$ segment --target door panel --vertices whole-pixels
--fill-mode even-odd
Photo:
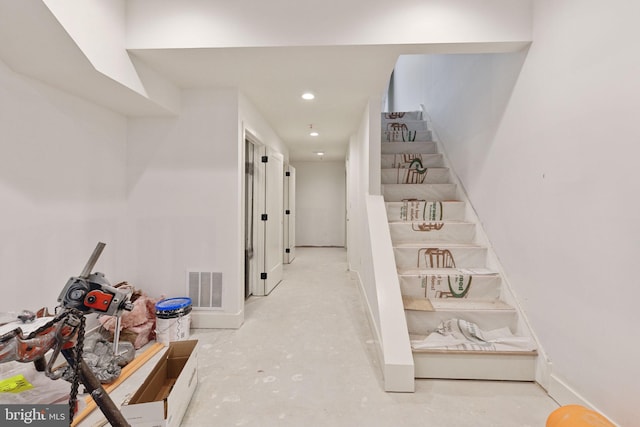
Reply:
[[[267,279],[263,280],[264,284],[264,295],[268,295],[282,279],[283,269],[283,260],[282,253],[284,252],[283,229],[283,185],[284,167],[283,156],[279,153],[277,153],[269,147],[265,147],[265,155],[267,159],[267,163],[262,163],[265,167],[265,208],[264,212],[267,216],[265,223],[265,232],[264,271],[267,275]]]
[[[295,168],[289,165],[287,171],[289,176],[285,176],[284,183],[285,207],[285,213],[284,234],[285,238],[284,245],[285,249],[284,258],[284,263],[291,263],[295,257]],[[288,210],[289,214],[285,214]]]
[[[254,292],[258,275],[258,268],[256,248],[257,244],[256,235],[256,206],[256,202],[258,194],[256,190],[256,160],[256,149],[254,144],[248,140],[245,140],[245,240],[244,244],[245,254],[245,298],[248,298]]]

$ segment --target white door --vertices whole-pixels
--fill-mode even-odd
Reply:
[[[285,173],[284,184],[285,210],[284,233],[284,263],[291,263],[295,257],[295,168],[289,164]]]
[[[258,261],[262,251],[257,249],[260,239],[258,239],[258,219],[257,212],[261,196],[262,190],[258,184],[258,176],[259,168],[255,166],[259,163],[260,157],[257,153],[261,150],[247,138],[245,141],[245,195],[244,199],[245,205],[245,239],[244,243],[245,265],[245,299],[253,294],[256,288],[259,275],[260,264]]]
[[[276,152],[268,147],[264,147],[264,156],[260,159],[264,172],[264,209],[260,216],[264,231],[264,267],[261,273],[260,280],[262,288],[258,294],[267,295],[273,290],[282,279],[283,271],[283,261],[282,254],[284,250],[283,227],[283,176],[284,162],[282,154]]]

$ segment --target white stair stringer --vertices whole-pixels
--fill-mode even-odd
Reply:
[[[474,211],[466,206],[468,201],[455,176],[450,170],[446,156],[439,151],[437,142],[429,140],[432,132],[427,125],[415,122],[415,113],[403,114],[413,118],[404,125],[398,113],[383,113],[381,153],[381,181],[408,330],[417,346],[413,351],[415,378],[439,378],[535,381],[539,360],[533,335],[508,287],[503,280],[502,270],[480,227]],[[459,325],[472,322],[482,331],[499,331],[526,345],[457,345],[434,348],[431,340],[423,349],[422,340],[446,324]],[[415,130],[418,139],[409,141],[398,136],[399,131]]]

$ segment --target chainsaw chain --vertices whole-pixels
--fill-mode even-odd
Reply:
[[[76,309],[66,309],[57,315],[50,321],[33,331],[28,335],[26,339],[33,339],[40,333],[50,328],[59,322],[72,315],[76,316],[80,322],[77,331],[76,346],[71,350],[73,355],[74,365],[69,367],[73,369],[73,374],[71,380],[71,388],[69,398],[69,405],[70,425],[73,420],[77,402],[77,396],[79,387],[82,356],[84,343],[85,327],[86,320],[84,314],[80,311]]]

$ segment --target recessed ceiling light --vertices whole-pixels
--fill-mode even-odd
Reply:
[[[316,151],[318,152],[314,152],[315,154],[319,156],[323,156],[325,153],[321,151]]]
[[[301,95],[304,100],[312,100],[316,97],[315,96],[313,93],[307,92]]]
[[[319,136],[319,133],[315,131],[311,131],[309,135],[313,137]]]

